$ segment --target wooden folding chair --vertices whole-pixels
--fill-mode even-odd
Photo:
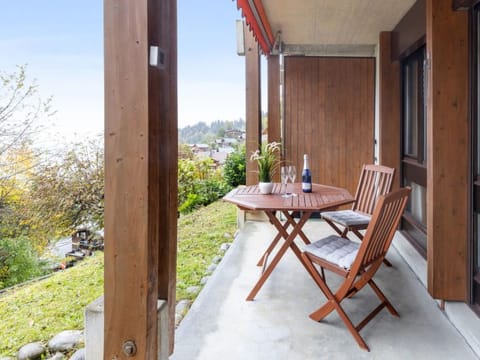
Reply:
[[[385,307],[395,316],[399,316],[397,312],[375,283],[373,277],[384,259],[392,240],[405,207],[410,193],[410,188],[403,188],[386,195],[380,196],[362,242],[358,243],[336,235],[331,235],[306,246],[302,255],[309,272],[329,301],[309,316],[314,320],[319,322],[334,310],[336,310],[361,348],[369,351],[368,347],[358,332]],[[382,302],[355,327],[341,306],[342,301],[353,296],[368,284]],[[344,277],[344,281],[334,294],[327,284],[323,269],[329,270]],[[322,276],[318,271],[314,264],[320,266]]]
[[[355,200],[351,210],[346,210],[330,211],[321,213],[322,218],[342,237],[348,238],[347,234],[351,231],[360,239],[363,239],[363,235],[359,230],[365,230],[367,227],[379,196],[383,195],[391,191],[395,169],[380,165],[371,164],[367,165],[363,165],[355,196]],[[386,258],[384,262],[387,266],[391,266],[391,264]]]

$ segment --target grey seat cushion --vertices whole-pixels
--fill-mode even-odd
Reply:
[[[334,264],[347,270],[349,270],[356,257],[360,244],[356,242],[334,235],[330,235],[330,236],[314,242],[308,245],[304,249],[304,251],[326,260]]]
[[[333,211],[325,212],[321,213],[322,218],[335,222],[346,227],[362,225],[367,226],[369,224],[371,217],[352,210],[342,210],[338,211]]]

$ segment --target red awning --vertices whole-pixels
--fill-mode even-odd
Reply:
[[[237,8],[242,10],[242,15],[245,19],[245,21],[249,28],[253,33],[263,53],[268,56],[270,53],[274,44],[274,37],[272,33],[271,28],[264,10],[261,0],[237,0]]]

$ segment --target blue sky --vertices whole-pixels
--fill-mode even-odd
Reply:
[[[2,11],[0,17],[0,71],[13,72],[16,65],[28,64],[28,75],[30,79],[36,79],[43,97],[53,95],[53,108],[57,110],[54,120],[57,132],[70,139],[74,134],[97,133],[103,131],[103,0],[70,1],[62,0],[20,0],[16,1],[2,1]],[[200,121],[229,120],[244,117],[245,103],[244,57],[239,57],[236,52],[235,20],[241,18],[236,6],[236,2],[228,0],[178,0],[178,57],[179,123],[180,127]]]

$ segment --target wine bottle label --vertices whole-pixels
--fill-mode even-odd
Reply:
[[[312,189],[312,184],[310,183],[302,183],[302,189],[304,192],[307,191],[311,191]]]

